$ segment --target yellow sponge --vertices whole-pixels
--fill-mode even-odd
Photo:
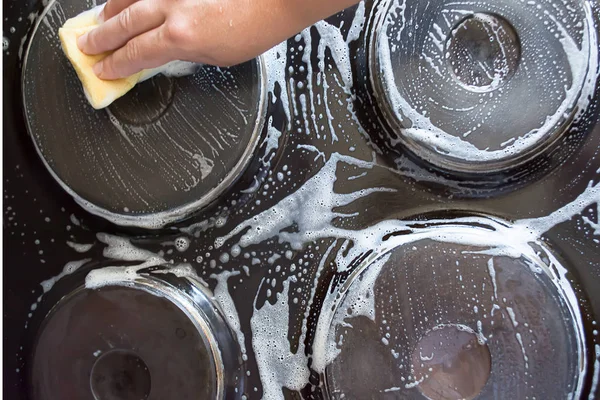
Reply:
[[[133,88],[141,79],[144,71],[137,73],[126,78],[115,80],[103,80],[97,77],[93,71],[93,66],[99,61],[108,56],[111,52],[90,56],[80,51],[77,45],[77,39],[82,35],[90,31],[99,25],[98,16],[103,6],[99,6],[66,21],[64,25],[60,28],[58,33],[64,53],[72,64],[83,86],[84,91],[89,102],[96,109],[100,109],[106,107]]]

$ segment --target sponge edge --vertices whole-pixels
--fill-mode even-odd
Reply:
[[[60,28],[58,33],[64,53],[72,64],[82,84],[84,92],[89,102],[94,109],[101,109],[106,107],[129,91],[144,77],[148,75],[148,71],[142,71],[126,78],[115,80],[103,80],[97,77],[93,71],[93,66],[98,62],[111,54],[111,52],[95,55],[87,55],[79,50],[77,43],[77,39],[82,35],[90,31],[99,25],[98,17],[104,5],[102,5],[84,12],[73,18],[66,21],[64,25]]]

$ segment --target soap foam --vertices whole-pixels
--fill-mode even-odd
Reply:
[[[242,359],[246,361],[248,357],[245,342],[245,336],[242,331],[238,314],[235,304],[229,292],[228,281],[230,277],[239,275],[240,271],[232,272],[226,271],[219,274],[213,274],[209,277],[216,280],[217,284],[214,290],[214,298],[220,306],[229,324],[229,326],[234,332],[238,341],[242,355]]]
[[[261,308],[257,308],[255,299],[255,309],[251,321],[253,350],[258,365],[263,391],[263,400],[274,400],[283,399],[282,387],[294,390],[300,390],[307,384],[309,376],[307,358],[303,351],[303,340],[300,340],[300,345],[296,353],[291,352],[287,333],[289,329],[289,300],[288,295],[290,282],[295,277],[290,277],[283,282],[283,291],[277,295],[275,304],[265,303]]]

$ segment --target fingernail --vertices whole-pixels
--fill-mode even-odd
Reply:
[[[84,33],[86,34],[80,36],[77,40],[77,44],[79,48],[79,49],[83,51],[85,44],[87,40],[87,33]]]
[[[104,10],[102,10],[99,14],[97,18],[98,23],[102,24],[104,21]]]
[[[93,71],[99,78],[103,70],[103,61],[100,61],[94,65],[93,67]]]

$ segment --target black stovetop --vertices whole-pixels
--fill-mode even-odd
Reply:
[[[7,1],[3,3],[4,16],[3,31],[9,46],[4,50],[3,126],[4,344],[4,396],[10,399],[28,399],[28,357],[44,314],[60,296],[60,291],[80,285],[86,271],[111,262],[101,254],[105,244],[98,240],[98,232],[129,238],[135,246],[157,252],[167,248],[163,244],[183,235],[192,243],[186,251],[166,253],[165,258],[176,263],[192,263],[200,277],[214,288],[216,281],[209,276],[220,271],[209,267],[208,259],[197,263],[198,255],[214,252],[214,239],[226,235],[244,221],[276,204],[320,171],[334,153],[371,163],[368,168],[341,162],[337,170],[336,192],[347,193],[383,186],[394,190],[363,196],[341,210],[349,216],[336,219],[347,229],[359,229],[389,218],[419,220],[466,215],[490,215],[510,221],[547,215],[574,200],[589,184],[600,180],[600,129],[596,101],[590,106],[578,135],[572,137],[566,154],[548,158],[538,173],[518,182],[504,185],[474,185],[448,184],[447,174],[427,167],[411,154],[388,150],[375,114],[367,107],[370,101],[368,75],[364,73],[366,53],[361,44],[364,37],[349,44],[354,78],[353,93],[349,94],[335,83],[338,72],[330,53],[326,51],[329,99],[337,99],[330,107],[340,125],[335,142],[316,134],[311,123],[308,133],[301,113],[287,126],[282,101],[270,102],[266,117],[273,116],[273,124],[283,131],[278,147],[272,150],[263,142],[247,172],[216,203],[185,221],[156,231],[114,225],[85,211],[53,180],[40,159],[25,126],[21,97],[22,40],[32,31],[31,13],[40,12],[44,6],[38,1]],[[569,278],[577,294],[589,337],[588,354],[592,355],[597,338],[590,334],[595,315],[600,315],[600,245],[591,228],[576,216],[546,232],[543,238],[569,269]],[[236,304],[249,350],[250,322],[254,309],[283,290],[282,270],[288,271],[292,262],[305,256],[318,262],[337,238],[321,238],[299,250],[274,237],[243,250],[259,252],[265,260],[272,254],[294,253],[289,260],[281,259],[281,270],[261,268],[246,276],[241,267],[242,261],[233,258],[220,263],[221,270],[241,271],[242,280],[229,290]],[[93,259],[83,269],[43,297],[36,310],[31,309],[43,292],[40,283],[60,273],[66,263],[88,257]],[[287,52],[288,66],[300,63],[297,47],[301,43],[314,49],[311,61],[316,74],[318,67],[317,52],[319,33],[314,27],[310,32],[312,43],[305,44],[305,38],[290,39]],[[262,390],[255,358],[251,356],[248,362],[249,377],[249,398],[260,398]],[[290,337],[298,338],[305,312],[301,305],[290,304]],[[220,217],[227,217],[224,225],[210,226],[197,237],[184,231],[194,223]],[[327,20],[346,35],[354,17],[353,8]],[[322,296],[337,275],[333,267],[324,272],[318,280],[317,296]],[[311,264],[305,280],[291,284],[310,294],[316,270]],[[67,241],[77,243],[94,243],[92,249],[83,256],[67,245]],[[295,68],[293,73],[285,72],[297,82],[311,78],[306,70]],[[262,283],[265,277],[280,278],[268,293]],[[285,184],[277,185],[274,176],[293,170]],[[302,90],[294,87],[292,100],[300,110]],[[254,184],[256,178],[261,188],[253,193],[241,192]],[[600,218],[592,207],[583,213],[592,220]],[[394,161],[404,155],[408,167],[400,168]],[[512,176],[496,176],[489,180],[513,182]],[[323,105],[315,103],[314,113],[327,115]],[[314,320],[320,302],[314,302],[309,314]],[[309,384],[304,395],[319,397],[319,392],[311,392]],[[355,117],[348,113],[348,102],[355,106]],[[291,89],[275,85],[276,94]],[[347,179],[368,171],[361,179]]]

